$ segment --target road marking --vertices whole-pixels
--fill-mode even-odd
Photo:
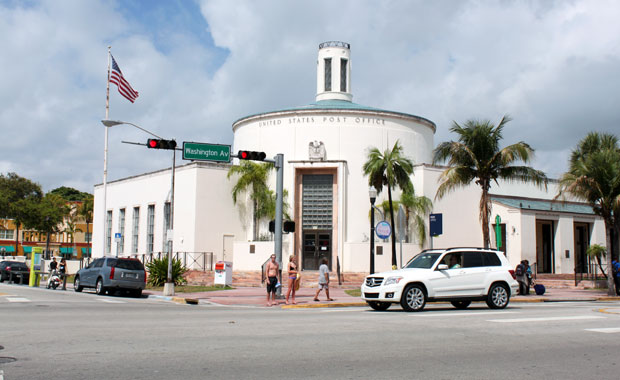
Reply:
[[[488,322],[509,323],[534,322],[549,321],[577,320],[603,319],[607,318],[600,316],[567,316],[565,317],[549,317],[529,318],[507,319],[488,320]]]
[[[620,328],[596,328],[594,329],[585,329],[585,331],[589,331],[603,333],[620,333]]]
[[[100,299],[99,301],[107,303],[122,304],[126,303],[126,301],[113,300],[105,299]]]
[[[462,316],[468,316],[485,315],[508,314],[514,314],[520,312],[512,311],[496,311],[494,312],[491,311],[487,312],[470,312],[448,313],[436,313],[430,314],[410,315],[416,317],[441,317]]]
[[[21,297],[7,297],[7,300],[10,302],[32,302],[29,299]]]
[[[620,308],[602,308],[601,309],[597,309],[595,310],[602,313],[611,314],[620,314]]]
[[[359,312],[360,310],[359,308],[355,309],[348,308],[346,309],[336,309],[318,310],[323,313],[336,312]]]

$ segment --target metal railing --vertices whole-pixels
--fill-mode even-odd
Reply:
[[[213,252],[175,252],[172,256],[173,260],[179,260],[184,267],[193,270],[199,270],[204,272],[209,271],[213,271],[214,257]],[[147,254],[137,255],[144,265],[145,265],[151,262],[155,259],[161,260],[163,258],[168,254],[165,252],[158,252]]]
[[[607,264],[601,264],[599,267],[599,264],[592,261],[588,263],[584,263],[575,266],[574,270],[574,274],[575,286],[579,285],[579,282],[584,280],[595,281],[607,279]]]

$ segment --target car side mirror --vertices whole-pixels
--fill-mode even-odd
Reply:
[[[444,264],[440,264],[436,267],[438,268],[436,269],[440,271],[449,269],[448,266],[449,265]]]

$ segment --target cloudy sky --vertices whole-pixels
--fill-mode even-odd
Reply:
[[[620,1],[560,1],[335,1],[125,0],[121,1],[71,0],[28,1],[0,0],[0,128],[1,134],[0,173],[14,172],[40,183],[46,191],[65,185],[92,192],[94,184],[102,183],[105,104],[108,45],[128,81],[140,94],[134,105],[119,95],[114,85],[110,89],[110,119],[125,120],[176,140],[232,144],[231,124],[238,118],[254,113],[307,104],[314,101],[317,51],[320,42],[335,40],[350,42],[352,51],[352,89],[355,103],[423,116],[437,123],[435,144],[455,138],[449,131],[451,123],[479,117],[498,122],[505,113],[513,116],[504,133],[505,142],[527,141],[536,151],[535,167],[556,178],[565,168],[569,152],[586,133],[593,130],[620,134]],[[147,142],[145,133],[126,125],[109,129],[109,181],[169,166],[170,154],[120,142],[125,141]]]

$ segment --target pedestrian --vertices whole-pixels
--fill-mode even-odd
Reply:
[[[277,287],[279,283],[278,279],[279,275],[279,265],[276,261],[276,255],[272,253],[271,259],[267,264],[266,268],[267,284],[267,306],[277,305],[276,298],[276,293]],[[270,301],[270,294],[272,297],[272,301]]]
[[[616,294],[620,296],[620,263],[614,260],[612,262],[612,272],[615,284],[616,290]]]
[[[49,270],[51,276],[55,271],[56,271],[58,266],[58,262],[56,261],[56,257],[53,257],[52,262],[50,262],[49,266]]]
[[[523,260],[516,266],[515,271],[516,279],[519,284],[519,294],[522,295],[527,295],[526,290],[526,268],[524,264],[524,260]]]
[[[321,290],[325,290],[327,298],[327,301],[334,301],[329,295],[329,269],[327,265],[328,261],[326,257],[321,259],[321,264],[319,268],[319,273],[318,288],[314,297],[314,301],[319,301],[318,296]]]
[[[60,262],[58,266],[58,270],[62,278],[65,275],[66,271],[66,261],[64,257],[63,257]]]
[[[529,295],[530,289],[532,282],[532,271],[528,260],[524,260],[523,262],[525,269],[525,295]]]
[[[292,304],[296,304],[295,296],[296,290],[295,285],[296,287],[296,282],[298,278],[299,273],[295,255],[290,255],[289,259],[288,270],[288,288],[286,298],[286,304],[289,305],[289,298],[292,292]]]

